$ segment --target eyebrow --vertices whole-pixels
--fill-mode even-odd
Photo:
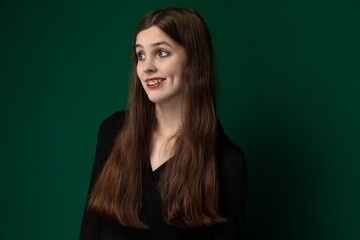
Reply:
[[[157,42],[150,45],[151,47],[155,47],[161,45],[166,45],[170,47],[174,47],[172,45],[165,41],[160,41],[162,42]],[[135,48],[140,47],[144,47],[140,44],[137,44],[136,43]]]

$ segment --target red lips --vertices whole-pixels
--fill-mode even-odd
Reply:
[[[156,88],[160,86],[165,79],[166,78],[153,77],[151,78],[149,78],[145,81],[148,88]]]

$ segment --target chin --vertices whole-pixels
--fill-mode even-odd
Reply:
[[[152,102],[156,104],[159,103],[161,103],[161,99],[157,97],[149,96],[148,94],[148,99]]]

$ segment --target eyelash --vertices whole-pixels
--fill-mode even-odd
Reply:
[[[141,61],[145,59],[145,53],[143,52],[139,52],[138,51],[137,56],[138,61]]]
[[[166,50],[162,49],[158,51],[157,54],[160,58],[163,58],[168,56],[171,54]],[[145,53],[142,51],[141,51],[137,53],[137,57],[138,61],[141,61],[145,59]]]
[[[160,57],[165,57],[169,56],[169,52],[165,50],[159,50],[158,54],[159,54]],[[164,53],[164,56],[161,56],[161,53]]]

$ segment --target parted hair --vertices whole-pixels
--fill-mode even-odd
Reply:
[[[146,15],[139,24],[134,35],[133,65],[128,102],[124,126],[115,140],[113,148],[89,196],[88,207],[99,214],[115,219],[121,225],[144,229],[148,227],[142,215],[143,211],[145,180],[145,171],[149,163],[151,148],[151,137],[156,125],[154,103],[149,100],[141,84],[136,72],[137,58],[135,50],[135,44],[138,33],[153,26],[157,27],[179,44],[186,50],[187,61],[183,73],[184,89],[182,126],[176,138],[172,157],[165,166],[158,185],[163,204],[163,217],[168,224],[181,227],[190,227],[206,226],[225,221],[219,214],[218,203],[218,183],[216,166],[217,146],[216,91],[216,78],[212,45],[209,31],[201,16],[192,9],[176,8],[167,8],[154,11]]]

